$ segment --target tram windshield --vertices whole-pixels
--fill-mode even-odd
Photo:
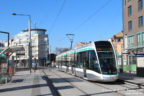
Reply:
[[[111,42],[104,41],[102,42],[95,42],[97,52],[99,60],[102,73],[103,74],[116,74],[117,72],[116,68],[116,64],[114,52],[111,44],[109,43]]]

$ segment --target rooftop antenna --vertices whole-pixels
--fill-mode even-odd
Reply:
[[[99,36],[99,42],[101,40],[101,36]]]
[[[34,22],[34,27],[36,30],[36,22]]]

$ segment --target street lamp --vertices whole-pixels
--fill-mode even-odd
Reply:
[[[29,48],[28,54],[29,52],[29,64],[30,72],[31,74],[32,62],[32,53],[31,40],[31,15],[24,14],[20,14],[12,13],[12,15],[26,16],[30,17],[29,18],[29,25],[28,23],[29,30],[28,28],[29,32],[29,47],[28,50]]]
[[[66,34],[66,35],[70,41],[71,43],[70,49],[72,49],[73,38],[74,34]]]

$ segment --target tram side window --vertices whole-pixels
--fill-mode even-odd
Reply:
[[[71,66],[71,55],[69,55],[69,66]]]
[[[74,53],[74,60],[73,67],[76,67],[77,61],[77,53]]]
[[[64,65],[67,66],[68,66],[67,57],[67,55],[65,55],[64,58]]]
[[[62,57],[58,58],[60,59],[60,64],[62,67]]]
[[[83,52],[79,52],[78,54],[77,52],[77,62],[76,67],[81,68],[83,68]]]
[[[79,55],[80,54],[76,53],[77,54],[75,58],[76,58],[76,67],[79,68]]]
[[[83,66],[82,61],[82,53],[80,52],[81,53],[76,53],[78,54],[77,57],[77,66],[78,68],[82,68],[82,64]]]
[[[61,64],[63,67],[63,55],[61,58]]]
[[[72,54],[71,57],[71,66],[75,65],[74,64],[74,54]]]
[[[74,61],[74,54],[71,54],[70,57],[70,66],[72,66]]]
[[[89,64],[89,56],[88,51],[85,51],[83,54],[83,66],[85,66],[88,70]]]
[[[70,65],[70,55],[67,55],[67,64]]]
[[[79,64],[80,60],[79,62],[80,54],[78,53],[76,53],[75,58],[76,58],[75,63],[76,63],[76,67],[79,68]]]
[[[88,60],[86,55],[86,51],[85,51],[80,54],[82,54],[81,57],[81,61],[82,67],[86,67],[87,69]]]
[[[65,66],[65,58],[66,57],[62,56],[62,65]]]
[[[61,64],[61,58],[58,58],[57,63],[58,66],[62,65]]]
[[[94,51],[92,50],[93,51],[89,51],[89,69],[93,70],[100,73],[100,69],[97,58],[96,59],[96,55]]]

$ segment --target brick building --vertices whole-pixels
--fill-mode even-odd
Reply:
[[[138,76],[144,76],[144,46],[144,25],[143,21],[144,13],[144,1],[142,0],[123,0],[123,15],[124,31],[124,36],[125,40],[124,40],[125,45],[125,49],[127,50],[129,54],[127,55],[128,59],[128,65],[136,65],[136,71]]]
[[[122,57],[123,43],[123,32],[120,32],[116,34],[111,38],[110,39],[111,43],[112,42],[115,49],[117,60],[118,67],[121,68],[123,63],[122,62]]]

